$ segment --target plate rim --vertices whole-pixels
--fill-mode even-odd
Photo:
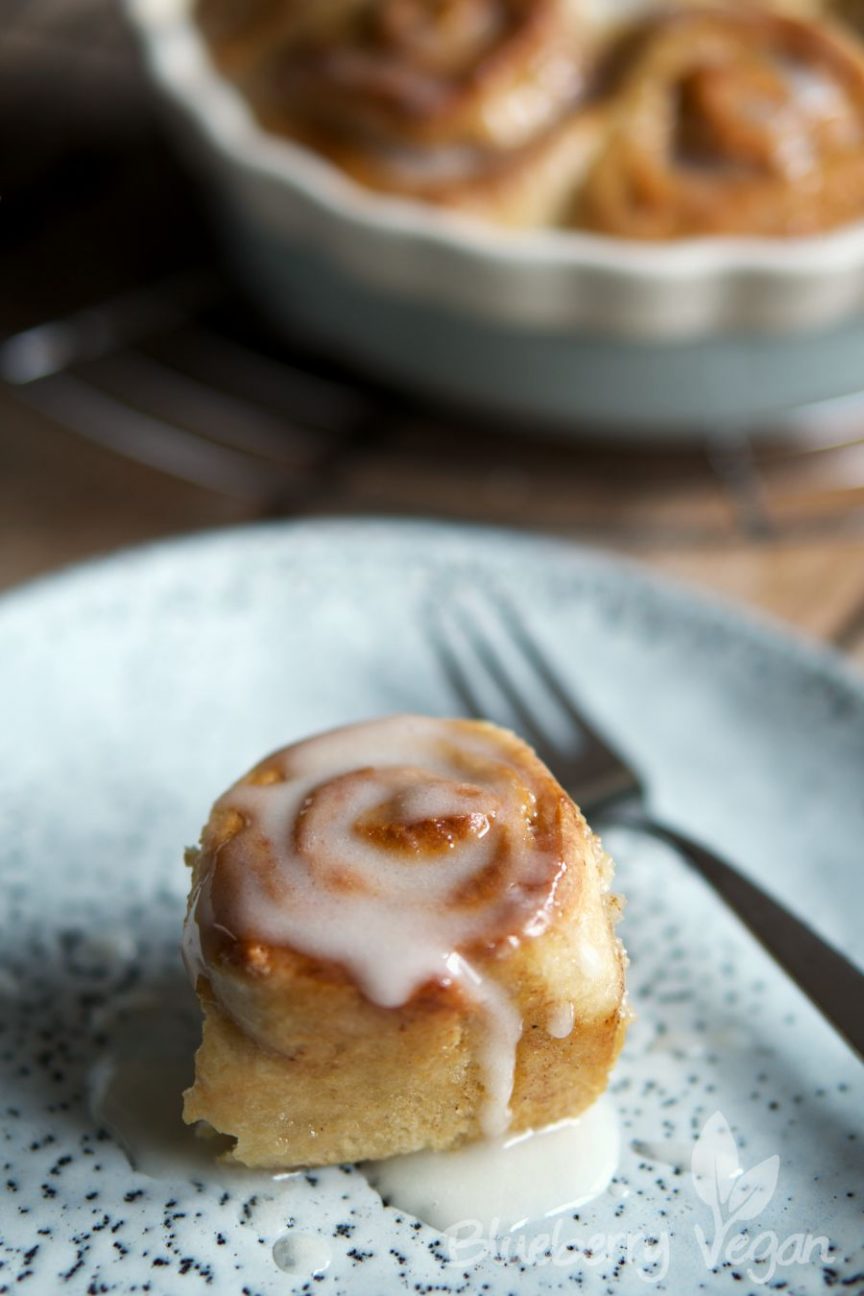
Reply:
[[[323,514],[310,518],[281,518],[215,526],[122,545],[110,551],[68,561],[0,591],[0,623],[40,598],[59,597],[71,584],[169,555],[173,551],[205,551],[215,545],[250,542],[267,534],[334,536],[356,533],[367,536],[438,534],[455,542],[460,535],[488,545],[505,540],[541,557],[545,549],[551,557],[574,558],[597,570],[611,572],[631,590],[653,592],[670,607],[694,611],[704,621],[744,635],[754,647],[792,659],[803,668],[844,685],[864,707],[864,673],[836,647],[812,637],[807,632],[758,607],[740,602],[733,597],[651,569],[630,555],[621,555],[584,541],[533,530],[481,522],[394,514],[370,516]]]

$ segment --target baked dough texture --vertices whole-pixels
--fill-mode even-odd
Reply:
[[[741,234],[802,236],[841,224],[864,210],[864,49],[852,36],[828,24],[752,8],[699,7],[655,15],[633,33],[607,139],[586,175],[580,199],[581,224],[628,238],[665,239],[698,235]]]
[[[231,1157],[249,1166],[284,1168],[381,1158],[426,1148],[447,1149],[479,1138],[536,1127],[578,1114],[603,1091],[626,1030],[625,954],[613,931],[621,902],[610,892],[611,864],[577,808],[534,753],[515,735],[483,722],[399,715],[319,735],[270,755],[216,802],[198,848],[188,853],[193,875],[183,950],[205,1014],[194,1085],[185,1095],[184,1117],[235,1138]]]
[[[196,16],[215,63],[243,94],[263,128],[316,152],[366,188],[433,204],[510,228],[585,228],[633,241],[720,235],[801,236],[832,228],[864,215],[864,0],[666,0],[623,6],[609,0],[252,0],[197,0]]]
[[[328,159],[364,187],[442,206],[511,227],[563,224],[572,203],[575,178],[587,168],[601,140],[597,114],[573,110],[584,98],[594,48],[586,28],[585,7],[577,0],[328,0],[257,0],[245,5],[229,0],[198,0],[197,17],[217,65],[243,92],[264,129],[290,138]]]

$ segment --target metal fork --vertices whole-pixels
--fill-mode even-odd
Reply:
[[[626,826],[668,843],[699,873],[857,1053],[864,1058],[864,974],[832,946],[711,849],[652,816],[646,783],[620,752],[616,751],[589,721],[509,601],[489,596],[489,610],[515,657],[532,677],[535,698],[542,691],[566,723],[573,741],[563,741],[552,734],[495,642],[487,624],[465,601],[453,598],[429,613],[432,642],[451,686],[466,714],[478,718],[488,714],[481,701],[477,667],[505,699],[526,738],[577,803],[596,820]],[[474,669],[453,633],[454,627],[470,653]]]

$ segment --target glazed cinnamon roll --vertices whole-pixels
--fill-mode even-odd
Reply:
[[[216,802],[198,849],[190,853],[193,881],[185,932],[185,956],[205,1012],[204,1035],[183,1115],[235,1138],[233,1158],[252,1166],[287,1167],[379,1158],[425,1148],[447,1148],[482,1137],[542,1125],[582,1111],[603,1089],[625,1033],[624,953],[613,932],[619,903],[610,893],[611,865],[580,813],[532,751],[515,736],[486,723],[400,716],[349,727],[306,740],[269,756]]]
[[[576,116],[573,109],[584,93],[590,43],[578,0],[328,0],[319,7],[304,0],[260,0],[248,7],[220,0],[200,0],[199,18],[218,60],[245,92],[262,124],[323,154],[362,184],[375,189],[476,212],[508,224],[553,223],[570,202],[576,177],[584,171],[598,137],[594,115]]]
[[[757,9],[716,9],[671,12],[648,20],[628,44],[611,133],[587,175],[578,206],[577,224],[628,238],[657,239],[716,234],[803,235],[835,226],[864,212],[864,55],[859,44],[831,26]]]

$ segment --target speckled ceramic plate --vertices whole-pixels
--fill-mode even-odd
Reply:
[[[861,1066],[716,900],[670,855],[639,840],[609,837],[629,902],[622,933],[632,955],[631,990],[638,1016],[612,1085],[623,1131],[621,1167],[609,1190],[588,1206],[500,1240],[449,1240],[381,1202],[358,1171],[340,1167],[275,1183],[212,1166],[208,1145],[175,1145],[179,1087],[188,1068],[187,1006],[176,949],[186,884],[181,858],[217,792],[264,751],[321,727],[387,711],[456,709],[424,636],[420,611],[431,588],[495,581],[508,588],[604,726],[649,775],[657,805],[668,818],[723,849],[829,938],[862,958],[864,687],[831,657],[648,579],[616,562],[554,543],[462,528],[337,522],[256,528],[163,545],[75,570],[9,596],[0,608],[0,999],[0,1092],[3,1181],[0,1292],[280,1293],[313,1289],[325,1296],[388,1296],[388,1292],[584,1293],[806,1291],[864,1289],[860,1195],[864,1106]],[[138,1169],[92,1110],[123,1128]]]

